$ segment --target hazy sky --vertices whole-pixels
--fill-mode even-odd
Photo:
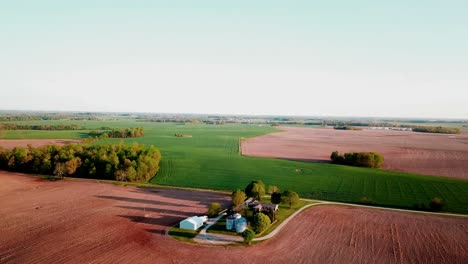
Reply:
[[[462,0],[400,0],[386,1],[372,0],[282,1],[267,0],[205,1],[107,0],[55,0],[0,0],[0,109],[206,113],[360,116],[468,118],[468,0]]]

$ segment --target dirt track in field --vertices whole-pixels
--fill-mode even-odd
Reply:
[[[468,179],[468,134],[451,135],[410,132],[406,131],[374,130],[366,129],[358,131],[351,131],[328,129],[291,127],[281,127],[282,132],[268,134],[243,141],[241,147],[243,155],[292,159],[310,161],[329,161],[330,154],[336,150],[342,153],[349,152],[372,151],[380,153],[385,157],[383,169],[439,176],[445,176],[457,178]]]
[[[6,149],[12,149],[19,146],[22,147],[26,147],[30,144],[34,147],[38,147],[53,144],[64,145],[68,143],[78,143],[82,140],[60,139],[0,139],[0,147],[2,147]]]
[[[468,219],[454,218],[341,206],[321,206],[304,211],[295,218],[272,239],[250,247],[211,247],[181,243],[164,234],[169,227],[187,216],[205,212],[209,203],[216,201],[229,201],[229,196],[215,193],[167,189],[142,189],[131,187],[123,187],[86,180],[68,180],[52,182],[29,176],[0,171],[0,263],[197,263],[230,263],[234,260],[241,263],[465,263],[468,258]]]

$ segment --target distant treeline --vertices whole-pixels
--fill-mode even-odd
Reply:
[[[144,131],[143,127],[133,128],[113,129],[109,127],[102,127],[98,129],[100,130],[95,130],[88,132],[88,135],[92,137],[107,138],[132,138],[141,137],[144,135]],[[8,123],[0,123],[0,130],[45,130],[49,131],[66,130],[87,130],[87,128],[76,124],[66,124],[50,125],[46,124],[42,125],[31,125]]]
[[[359,152],[345,153],[344,155],[340,155],[338,151],[334,151],[330,156],[332,163],[344,165],[356,166],[360,167],[379,168],[383,165],[384,159],[382,155],[378,153],[372,152]]]
[[[453,127],[431,126],[425,126],[406,124],[400,124],[384,122],[354,122],[332,121],[325,121],[324,124],[329,126],[333,126],[337,129],[341,129],[341,127],[351,127],[355,126],[368,127],[384,127],[407,128],[411,128],[412,131],[417,132],[435,133],[456,134],[460,134],[461,132],[459,128]]]
[[[461,132],[462,131],[458,128],[448,127],[443,127],[439,126],[435,127],[431,126],[418,126],[411,129],[416,132],[434,133],[453,134],[460,134]]]
[[[0,169],[29,173],[34,173],[46,175],[53,175],[61,177],[65,176],[69,176],[85,178],[95,178],[125,181],[147,181],[157,173],[159,169],[159,164],[161,157],[159,150],[153,146],[147,147],[140,144],[126,145],[122,143],[118,144],[104,145],[70,144],[64,146],[54,145],[49,145],[35,148],[30,146],[27,148],[17,147],[12,150],[7,150],[0,147]]]
[[[17,115],[11,114],[0,114],[0,122],[19,121],[32,121],[55,120],[99,120],[99,118],[95,116],[88,114],[79,114],[71,115],[53,114],[35,115],[21,114]]]
[[[137,121],[142,122],[151,122],[166,123],[187,124],[208,124],[221,125],[229,123],[235,123],[237,122],[226,120],[212,120],[192,119],[170,119],[166,118],[156,119],[142,119],[137,118]]]
[[[144,130],[141,126],[136,128],[129,128],[117,129],[113,129],[109,131],[101,131],[97,130],[91,131],[88,134],[93,137],[98,137],[103,139],[108,138],[130,138],[143,137],[144,135]]]
[[[188,119],[170,118],[150,118],[152,119],[146,118],[136,118],[136,121],[143,122],[149,122],[168,123],[183,123],[181,124],[189,123],[193,122],[193,119]]]
[[[345,125],[341,126],[338,125],[334,127],[334,129],[339,130],[362,130],[361,128],[357,128],[352,126]]]
[[[23,124],[5,123],[0,123],[0,130],[52,130],[82,130],[86,128],[79,126],[81,125],[74,124],[70,124],[64,125],[66,124],[50,125],[27,125]]]

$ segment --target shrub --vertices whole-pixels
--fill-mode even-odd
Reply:
[[[271,223],[271,222],[270,218],[266,215],[262,213],[257,213],[253,218],[253,220],[251,224],[253,229],[257,234],[263,232]]]
[[[443,199],[439,197],[435,197],[430,201],[429,206],[429,208],[433,211],[441,211],[445,204],[444,203]]]
[[[210,217],[214,217],[218,215],[221,211],[221,204],[217,202],[214,202],[210,204],[207,214]]]
[[[367,197],[361,197],[360,199],[360,203],[365,204],[373,204],[372,200]]]
[[[255,232],[250,229],[246,229],[242,234],[243,240],[244,238],[244,243],[249,244],[249,246],[251,242],[255,236]]]

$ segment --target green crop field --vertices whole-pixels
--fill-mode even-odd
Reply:
[[[404,173],[319,163],[309,163],[275,159],[248,157],[239,155],[239,142],[241,138],[251,137],[277,131],[269,126],[231,124],[223,125],[215,125],[138,122],[129,119],[118,121],[59,121],[27,122],[31,124],[60,123],[72,123],[81,125],[91,129],[103,126],[118,127],[132,127],[143,126],[145,130],[145,137],[124,139],[126,143],[137,142],[154,145],[160,149],[163,157],[160,171],[150,182],[162,185],[225,190],[242,189],[253,179],[261,179],[267,185],[277,185],[283,190],[290,189],[296,191],[303,197],[357,203],[363,196],[376,205],[405,208],[413,208],[415,204],[428,203],[433,197],[441,197],[446,203],[445,211],[468,213],[468,181],[441,177],[426,176]],[[5,131],[8,138],[20,137],[29,138],[36,136],[40,138],[81,138],[83,131]],[[121,139],[107,139],[96,143],[117,142]],[[192,136],[190,137],[174,137],[175,133]]]

